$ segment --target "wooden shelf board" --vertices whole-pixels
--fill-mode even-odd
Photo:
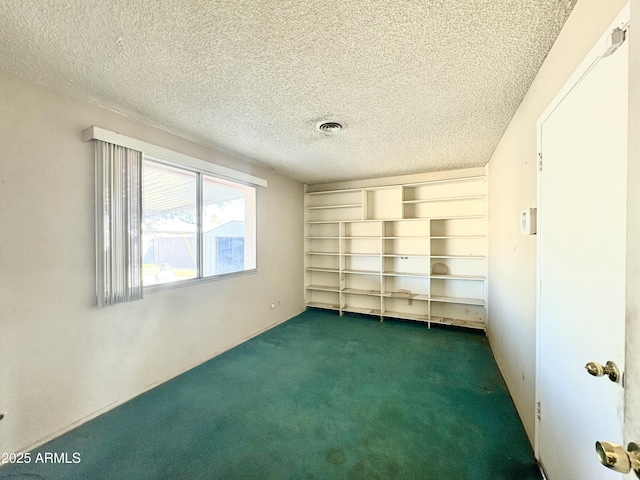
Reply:
[[[310,240],[317,239],[339,239],[342,237],[336,236],[306,236],[305,239],[312,239]]]
[[[434,258],[439,259],[437,258],[446,259],[484,259],[487,257],[484,255],[446,255],[432,254],[430,258]]]
[[[485,215],[466,215],[464,216],[445,216],[431,217],[427,217],[431,220],[461,220],[466,219],[470,220],[473,219],[481,219],[486,220],[487,216]]]
[[[389,190],[397,190],[401,189],[403,185],[401,184],[397,184],[395,185],[374,186],[368,187],[363,187],[364,192],[365,191],[370,191]]]
[[[428,254],[417,254],[407,253],[403,253],[401,254],[384,254],[381,256],[386,257],[393,258],[406,257],[410,257],[427,258],[431,256]]]
[[[485,195],[474,195],[472,196],[465,196],[447,197],[426,199],[404,200],[401,202],[405,205],[425,203],[451,202],[456,201],[487,199]]]
[[[487,235],[452,235],[450,236],[433,236],[429,237],[433,240],[454,239],[452,240],[461,239],[485,239]]]
[[[373,275],[378,275],[378,277],[381,273],[378,269],[377,271],[359,270],[345,269],[341,271],[343,272],[341,273],[352,274]]]
[[[365,220],[370,221],[385,222],[398,221],[403,220],[402,218],[396,217],[384,217],[382,218],[369,218]],[[427,220],[424,218],[417,218],[419,219],[414,219],[417,220]]]
[[[382,293],[378,290],[370,290],[358,289],[350,288],[346,288],[341,291],[346,294],[355,294],[360,295],[375,296],[379,297]]]
[[[380,223],[381,220],[377,219],[353,219],[351,220],[341,220],[341,222],[346,223],[373,223],[375,222]]]
[[[363,190],[360,188],[350,188],[352,189],[347,189],[329,190],[313,192],[307,192],[306,191],[305,196],[310,197],[320,195],[334,194],[347,193],[360,192]]]
[[[308,302],[305,304],[309,307],[312,307],[324,309],[336,310],[340,310],[339,305],[319,302]]]
[[[381,237],[382,239],[389,240],[393,240],[404,239],[402,240],[411,239],[428,239],[433,238],[427,235],[421,235],[417,236],[385,236]]]
[[[427,322],[429,321],[429,316],[425,314],[420,314],[405,312],[400,312],[385,310],[382,314],[383,317],[397,318],[404,319],[408,319]]]
[[[406,184],[401,185],[406,188],[410,188],[431,185],[436,184],[451,183],[455,183],[475,181],[482,181],[483,184],[486,180],[486,175],[474,175],[476,176],[463,177],[443,179],[419,182]]]
[[[322,224],[338,224],[341,222],[338,220],[326,220],[322,221],[305,221],[306,226],[307,225]]]
[[[335,287],[320,285],[308,285],[306,288],[307,290],[322,291],[334,292],[339,293],[339,287]]]
[[[360,203],[358,204],[343,204],[331,205],[315,206],[311,206],[305,207],[305,210],[310,211],[321,210],[334,209],[357,208],[362,208],[362,204]]]
[[[486,302],[482,299],[468,298],[457,297],[437,296],[433,295],[430,297],[432,302],[447,303],[470,305],[486,306]]]
[[[315,267],[308,267],[307,266],[306,271],[328,272],[329,273],[340,273],[340,270],[336,268],[336,269],[327,268]]]
[[[477,281],[486,280],[486,277],[482,276],[470,275],[449,275],[435,274],[431,274],[431,278],[435,279],[452,280],[464,280]]]
[[[428,222],[430,218],[422,217],[419,217],[415,218],[392,218],[384,220],[382,220],[388,223],[399,222],[403,223],[406,222]]]
[[[321,252],[309,251],[304,253],[307,255],[331,255],[336,256],[340,254],[337,252]]]
[[[356,239],[356,240],[360,239],[364,239],[373,240],[382,238],[378,235],[369,235],[365,236],[364,235],[360,236],[344,236],[341,238],[346,239]]]
[[[348,252],[344,252],[340,254],[344,256],[353,256],[372,257],[380,257],[381,254],[379,253],[358,253]]]
[[[384,276],[390,276],[411,277],[421,277],[428,278],[430,274],[426,273],[419,273],[399,272],[387,271],[383,271],[382,274]]]
[[[363,314],[380,315],[380,309],[370,309],[361,307],[357,307],[346,305],[341,309],[344,311],[352,313],[359,313]]]
[[[432,323],[470,328],[482,330],[486,329],[484,322],[459,319],[442,317],[435,316],[431,316],[430,321]]]
[[[416,294],[409,292],[385,292],[381,295],[387,298],[413,299],[426,301],[429,300],[429,295],[425,294]]]

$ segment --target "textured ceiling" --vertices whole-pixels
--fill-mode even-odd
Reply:
[[[0,68],[123,113],[204,144],[240,153],[293,178],[311,183],[415,173],[480,166],[486,164],[572,8],[576,0],[324,0],[318,3],[305,0],[179,0],[168,2],[153,0],[3,0],[0,4]],[[313,128],[323,119],[341,120],[346,128],[330,136]]]

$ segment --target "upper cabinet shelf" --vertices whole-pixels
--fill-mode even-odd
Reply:
[[[363,194],[361,189],[338,190],[327,192],[308,193],[305,208],[309,215],[307,223],[317,223],[326,221],[363,220]]]
[[[431,203],[448,202],[459,201],[478,200],[482,200],[482,201],[486,200],[486,196],[482,195],[475,195],[473,196],[465,196],[442,198],[421,199],[413,200],[403,200],[404,204]]]
[[[355,204],[335,205],[311,206],[306,208],[307,211],[318,210],[336,209],[353,208],[361,208],[362,204],[360,202],[359,204]]]

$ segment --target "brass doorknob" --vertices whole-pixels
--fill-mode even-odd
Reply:
[[[587,372],[591,375],[598,377],[606,375],[613,383],[617,382],[620,376],[619,370],[616,364],[611,361],[607,361],[607,363],[603,366],[595,362],[590,362],[585,365]]]
[[[629,443],[626,450],[620,445],[612,442],[598,441],[596,444],[596,451],[600,461],[604,466],[620,473],[628,473],[633,469],[640,479],[640,445],[634,442]]]

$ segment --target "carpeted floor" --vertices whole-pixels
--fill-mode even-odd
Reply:
[[[67,453],[70,462],[77,451],[80,463],[11,465],[0,469],[1,479],[99,479],[316,479],[525,480],[541,478],[525,433],[482,333],[451,328],[428,328],[422,324],[398,321],[377,322],[378,318],[309,310],[282,325],[154,389],[31,452],[32,460],[40,453]]]

